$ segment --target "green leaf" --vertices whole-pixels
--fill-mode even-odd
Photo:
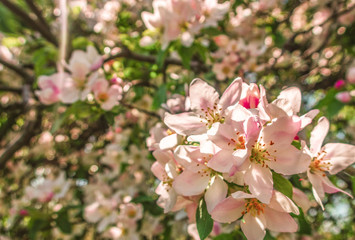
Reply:
[[[167,55],[168,50],[167,52],[168,47],[167,49],[163,50],[161,49],[158,53],[156,61],[156,65],[157,64],[159,69],[161,69],[163,67],[165,59]]]
[[[160,108],[161,104],[166,102],[167,98],[166,94],[167,90],[166,84],[165,86],[164,84],[160,86],[159,87],[153,99],[152,108],[154,110],[156,110]]]
[[[183,66],[188,69],[190,69],[190,65],[191,59],[196,49],[193,49],[193,47],[189,48],[187,48],[183,46],[181,46],[178,50],[178,52],[181,58]]]
[[[311,225],[305,218],[302,208],[299,208],[299,215],[294,216],[298,219],[299,225],[299,231],[297,232],[304,234],[311,235],[312,233]]]
[[[196,224],[200,239],[203,240],[210,234],[213,228],[213,221],[210,215],[207,210],[206,202],[205,202],[204,198],[201,198],[196,212]]]
[[[86,50],[86,48],[88,45],[92,45],[92,43],[85,37],[78,37],[74,39],[73,38],[72,43],[73,49],[77,49]]]
[[[352,183],[352,187],[353,195],[355,195],[355,176],[352,176],[351,179]]]
[[[312,108],[317,109],[323,110],[324,114],[328,119],[331,118],[337,114],[345,105],[336,99],[335,96],[338,92],[339,91],[333,88],[331,89],[330,89],[323,99],[318,102],[315,107]]]
[[[273,172],[273,176],[274,188],[285,195],[291,199],[292,199],[293,192],[293,188],[291,182],[283,177],[279,174],[275,172]]]
[[[300,150],[301,149],[301,145],[300,141],[296,141],[295,139],[292,143],[293,146]]]
[[[238,239],[243,240],[247,240],[247,239],[243,233],[243,232],[239,230],[235,230],[237,231],[234,231],[230,233],[224,233],[217,236],[212,239],[215,240],[233,240]]]
[[[56,219],[56,224],[60,230],[64,233],[70,234],[72,230],[72,226],[70,222],[69,223],[68,209],[65,209],[58,212],[58,217]]]

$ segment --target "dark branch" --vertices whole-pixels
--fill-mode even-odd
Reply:
[[[41,22],[33,20],[32,18],[27,15],[28,14],[15,4],[8,0],[0,0],[10,11],[21,19],[23,23],[33,30],[38,31],[46,40],[50,42],[56,46],[58,46],[58,43],[56,38]]]
[[[20,67],[1,58],[0,59],[0,64],[1,64],[8,68],[12,70],[17,74],[21,76],[25,81],[27,83],[32,84],[34,82],[34,78],[23,69]]]
[[[50,28],[51,29],[48,23],[44,18],[42,14],[42,11],[35,5],[33,0],[25,0],[26,2],[26,3],[36,16],[38,20],[47,30],[48,31],[50,32]]]
[[[135,109],[148,115],[156,118],[161,119],[160,115],[156,114],[155,112],[151,112],[147,110],[143,109],[140,108],[127,103],[121,102],[120,103],[120,104],[127,108],[131,109]]]
[[[10,92],[18,94],[22,94],[22,89],[20,88],[11,87],[7,86],[0,85],[0,91],[6,92]]]
[[[121,52],[117,54],[110,56],[103,61],[106,62],[118,58],[125,58],[143,62],[156,63],[157,59],[155,56],[143,55],[137,54],[131,51],[127,48],[123,47]],[[191,69],[192,69],[197,72],[206,72],[210,69],[207,66],[200,62],[196,61],[191,61],[190,63]],[[164,62],[165,65],[174,65],[183,66],[183,64],[181,60],[173,58],[166,58]]]
[[[23,131],[21,135],[11,143],[9,145],[0,156],[0,167],[2,170],[5,166],[7,161],[12,158],[14,154],[24,146],[28,144],[33,136],[35,136],[38,131],[40,130],[42,119],[42,115],[38,110],[38,113],[35,120],[28,121],[26,125],[23,126]]]

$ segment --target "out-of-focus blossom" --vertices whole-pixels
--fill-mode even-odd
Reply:
[[[27,186],[25,190],[26,196],[29,200],[35,199],[41,202],[48,202],[52,200],[53,199],[57,200],[64,197],[67,192],[69,189],[70,185],[70,181],[65,178],[65,173],[61,172],[57,179],[53,180],[48,179],[38,180],[41,181],[37,184],[33,186]]]
[[[345,91],[337,93],[335,97],[336,97],[336,99],[343,103],[347,103],[351,101],[352,97],[349,92]]]
[[[118,100],[120,100],[121,99],[122,89],[120,86],[116,85],[112,85],[110,86],[108,81],[104,79],[97,79],[92,85],[92,90],[94,94],[96,100],[100,105],[103,109],[107,111],[112,109],[115,105],[118,105]]]
[[[337,83],[334,84],[334,88],[339,89],[343,88],[346,84],[346,82],[342,79],[339,80],[335,82]]]
[[[61,74],[59,73],[55,73],[55,74],[48,76],[40,76],[38,80],[38,84],[41,90],[36,90],[35,93],[39,98],[41,102],[48,105],[51,104],[58,102],[60,100],[61,88],[64,79],[69,77],[69,75],[65,73]]]
[[[355,84],[355,67],[350,67],[347,72],[346,77],[346,79],[349,83],[354,84]]]

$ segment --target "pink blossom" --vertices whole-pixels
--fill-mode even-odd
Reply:
[[[220,149],[207,164],[207,166],[217,171],[224,173],[230,173],[233,175],[235,170],[233,166],[237,168],[241,166],[244,162],[248,153],[248,151],[258,138],[261,126],[256,116],[240,105],[237,105],[233,110],[229,117],[226,120],[224,124],[218,123],[214,123],[211,128],[207,133],[209,140],[219,147]],[[201,143],[202,148],[205,143]]]
[[[176,166],[175,161],[171,152],[172,151],[166,151],[158,150],[153,152],[154,157],[158,160],[151,166],[151,170],[156,177],[161,181],[156,189],[156,193],[160,196],[157,202],[158,205],[163,208],[165,213],[166,213],[172,210],[176,204],[178,195],[177,194],[172,186],[174,180],[178,174],[176,170]]]
[[[327,172],[332,175],[337,173],[355,162],[355,146],[341,143],[328,143],[322,147],[322,144],[329,129],[329,121],[324,117],[319,119],[317,126],[316,126],[311,133],[310,144],[310,153],[312,160],[307,171],[308,178],[312,185],[313,194],[316,200],[321,206],[323,209],[322,200],[324,197],[325,193],[329,193],[342,192],[350,196],[348,193],[338,188],[327,178],[326,173]]]
[[[31,199],[36,199],[41,202],[48,202],[52,200],[53,199],[57,200],[64,197],[70,187],[70,181],[68,181],[65,177],[65,173],[61,172],[57,178],[57,179],[53,180],[49,179],[44,179],[37,184],[33,186],[27,186],[25,190],[25,194],[28,199],[33,200]]]
[[[180,135],[204,134],[215,122],[223,122],[226,114],[227,108],[235,104],[239,101],[241,90],[241,79],[237,77],[225,91],[220,99],[218,94],[215,89],[199,78],[191,82],[189,93],[191,105],[190,106],[191,111],[174,115],[167,113],[165,115],[164,121],[166,125]]]
[[[185,146],[181,145],[176,148],[175,153],[176,159],[179,164],[184,168],[181,174],[174,178],[173,187],[177,193],[186,196],[193,196],[203,194],[205,191],[205,199],[207,206],[208,211],[211,212],[216,205],[222,200],[224,199],[227,193],[228,186],[227,185],[220,176],[214,176],[211,168],[205,167],[211,157],[209,154],[204,154],[200,152],[200,148],[195,146]]]
[[[228,58],[224,58],[222,62],[220,63],[215,63],[213,66],[213,71],[216,75],[217,80],[222,81],[226,79],[227,78],[232,78],[236,69],[234,64],[231,63]]]
[[[199,21],[203,20],[204,27],[211,27],[209,26],[217,27],[217,22],[223,19],[224,15],[228,12],[230,6],[230,2],[227,1],[223,3],[219,4],[217,0],[204,0],[202,5],[202,9],[203,17]]]
[[[118,214],[117,213],[117,209],[119,201],[117,193],[110,198],[106,198],[101,194],[97,192],[96,197],[96,201],[85,207],[84,212],[84,217],[86,221],[93,223],[98,223],[98,224],[97,228],[98,232],[103,232],[109,224],[111,224],[117,221]]]
[[[118,105],[118,100],[121,98],[122,88],[117,85],[113,85],[109,86],[109,84],[107,80],[103,79],[98,79],[93,83],[92,88],[96,101],[101,105],[102,109],[107,110],[107,111],[112,109],[115,105]]]
[[[347,72],[346,79],[350,84],[355,84],[355,67],[350,67]]]
[[[52,104],[59,101],[60,99],[61,90],[61,86],[63,79],[68,77],[69,75],[65,73],[62,75],[58,73],[48,76],[40,76],[38,80],[38,84],[41,90],[36,90],[35,93],[39,98],[42,103],[47,105]]]
[[[289,175],[304,172],[307,168],[311,159],[304,149],[299,150],[291,144],[295,136],[300,129],[301,125],[300,118],[295,116],[289,117],[288,116],[275,119],[272,123],[265,126],[261,131],[258,139],[252,144],[244,158],[244,162],[240,169],[245,171],[244,181],[249,187],[250,192],[261,201],[265,203],[269,203],[273,188],[273,181],[270,169],[282,174]],[[249,158],[249,161],[245,160]]]
[[[341,102],[344,103],[349,103],[351,101],[352,97],[349,92],[345,91],[341,92],[340,92],[336,94],[335,98]]]
[[[266,233],[265,229],[278,232],[296,232],[298,228],[297,224],[293,218],[288,213],[300,214],[296,205],[287,197],[281,193],[276,191],[273,191],[271,200],[269,204],[262,203],[257,199],[253,195],[239,191],[234,193],[229,197],[218,204],[212,212],[211,215],[214,220],[223,223],[232,222],[242,217],[241,228],[248,240],[254,240],[263,239]]]

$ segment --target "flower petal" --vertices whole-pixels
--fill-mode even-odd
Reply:
[[[222,149],[209,160],[207,164],[208,167],[211,168],[216,171],[224,173],[228,173],[233,165],[235,160],[234,156],[232,155],[233,151],[230,151]]]
[[[322,150],[326,151],[325,159],[330,159],[331,166],[330,167],[329,173],[333,175],[353,164],[355,161],[355,147],[354,145],[339,143],[329,143],[324,146]]]
[[[281,92],[277,98],[280,99],[286,99],[288,103],[292,104],[286,108],[284,108],[280,106],[284,111],[288,112],[290,111],[292,115],[294,115],[298,113],[300,111],[302,96],[300,89],[296,87],[289,87]]]
[[[298,215],[299,214],[299,210],[297,206],[295,205],[293,201],[286,196],[280,192],[276,191],[274,191],[269,205],[267,206],[277,211],[281,212],[285,212],[289,213],[291,212]]]
[[[219,102],[223,110],[230,106],[234,105],[235,104],[239,101],[241,95],[242,85],[242,79],[239,77],[235,79],[224,92]]]
[[[312,185],[312,191],[315,198],[315,199],[324,211],[323,203],[322,205],[322,200],[324,197],[324,191],[322,181],[322,177],[317,174],[314,174],[309,171],[311,170],[308,170],[307,173],[308,178]]]
[[[164,118],[164,122],[166,125],[177,133],[181,135],[185,135],[200,134],[204,133],[206,130],[206,124],[202,122],[200,118],[195,114],[190,112],[185,112],[187,113],[174,114],[174,115],[167,113],[166,113]]]
[[[296,232],[298,228],[298,226],[294,219],[287,213],[283,212],[279,212],[267,207],[264,208],[264,213],[266,221],[266,228],[267,228],[272,231],[281,232]]]
[[[235,199],[232,197],[228,197],[217,205],[213,210],[211,213],[211,216],[215,221],[223,223],[228,223],[232,222],[236,220],[242,216],[242,211],[244,210],[245,206],[244,207],[245,201],[242,199]]]
[[[266,233],[265,229],[266,225],[266,220],[263,214],[258,215],[254,217],[250,213],[246,213],[243,218],[245,220],[241,222],[241,228],[248,240],[257,240],[264,239],[264,237]]]
[[[249,189],[252,194],[262,202],[265,203],[269,203],[272,196],[273,188],[273,181],[272,174],[269,168],[263,167],[259,164],[253,163],[251,163],[250,167],[247,171],[244,178],[245,183],[249,186]]]
[[[191,196],[198,195],[204,192],[204,191],[208,185],[210,179],[210,175],[203,175],[203,173],[196,173],[186,170],[179,175],[175,178],[173,183],[173,187],[177,193],[182,195],[185,196]]]
[[[191,109],[199,112],[200,111],[207,110],[207,108],[209,108],[213,109],[215,103],[218,103],[219,97],[219,95],[214,88],[201,79],[195,79],[191,82],[190,87],[189,94],[191,102]]]
[[[353,198],[353,196],[345,191],[336,187],[327,177],[324,177],[322,178],[323,182],[323,188],[326,193],[332,193],[341,192],[347,195],[352,198]]]
[[[311,110],[305,114],[300,117],[301,119],[301,129],[303,129],[312,122],[312,121],[317,114],[318,116],[319,111],[318,109],[314,109],[312,110]]]
[[[326,117],[321,117],[318,121],[318,123],[314,128],[311,133],[310,142],[310,151],[311,151],[313,155],[315,155],[319,152],[320,152],[322,144],[328,132],[329,128],[329,122]]]
[[[208,212],[211,213],[215,206],[223,200],[224,200],[226,196],[228,191],[228,187],[227,185],[220,176],[216,176],[214,179],[213,183],[211,185],[207,190],[204,197],[206,202]]]
[[[292,145],[288,144],[275,144],[267,149],[276,159],[276,161],[272,161],[272,160],[267,163],[270,168],[277,172],[282,174],[289,175],[300,173],[302,173],[306,171],[311,161],[311,157],[305,148],[303,148],[300,150]]]

